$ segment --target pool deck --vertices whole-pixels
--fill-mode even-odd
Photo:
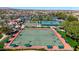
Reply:
[[[21,32],[23,31],[21,29],[18,33],[14,34],[15,37],[14,38],[10,38],[10,43],[5,43],[5,47],[3,48],[8,49],[27,49],[25,50],[29,49],[27,50],[32,49],[40,49],[44,48],[45,50],[52,51],[73,51],[73,47],[72,49],[71,46],[67,43],[65,42],[64,38],[62,38],[60,34],[52,27],[50,27],[53,32],[54,30],[54,33],[59,39],[63,44],[64,45],[64,49],[60,49],[56,46],[52,46],[54,47],[52,49],[48,49],[47,46],[38,46],[26,47],[24,46],[12,47],[10,45],[20,33]],[[35,29],[35,28],[34,27],[34,29]],[[40,29],[41,29],[41,28],[40,27]]]

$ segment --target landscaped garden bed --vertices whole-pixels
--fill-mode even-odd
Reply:
[[[78,45],[78,42],[74,41],[71,37],[67,36],[66,37],[66,32],[65,32],[58,30],[57,31],[60,35],[61,33],[61,35],[65,40],[68,44],[69,43],[70,46],[74,48],[74,47]]]
[[[4,44],[8,42],[9,41],[9,37],[6,38],[0,42],[0,49],[3,49],[4,48]]]

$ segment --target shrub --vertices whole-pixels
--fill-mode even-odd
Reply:
[[[0,33],[0,40],[3,36],[2,33],[1,35]]]
[[[0,49],[4,47],[4,42],[0,42]]]
[[[69,43],[71,47],[74,47],[78,45],[78,42],[74,41],[71,37],[67,36],[66,37],[66,33],[62,31],[57,30],[59,34],[62,34],[60,35],[64,38],[67,43]]]

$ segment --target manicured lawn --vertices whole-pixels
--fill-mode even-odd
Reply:
[[[57,30],[60,35],[61,33],[61,35],[65,40],[66,42],[70,44],[71,47],[74,47],[78,45],[78,42],[77,42],[73,40],[71,40],[73,39],[67,36],[66,37],[66,33],[62,31],[58,30]]]

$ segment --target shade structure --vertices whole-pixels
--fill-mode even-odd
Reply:
[[[10,46],[14,47],[18,47],[18,45],[16,44],[11,44]]]
[[[58,47],[61,49],[65,48],[64,47],[64,45],[59,45]]]
[[[29,44],[24,44],[24,46],[29,47],[33,46],[31,45],[28,43]]]
[[[49,49],[53,48],[52,45],[47,45],[48,50]]]

